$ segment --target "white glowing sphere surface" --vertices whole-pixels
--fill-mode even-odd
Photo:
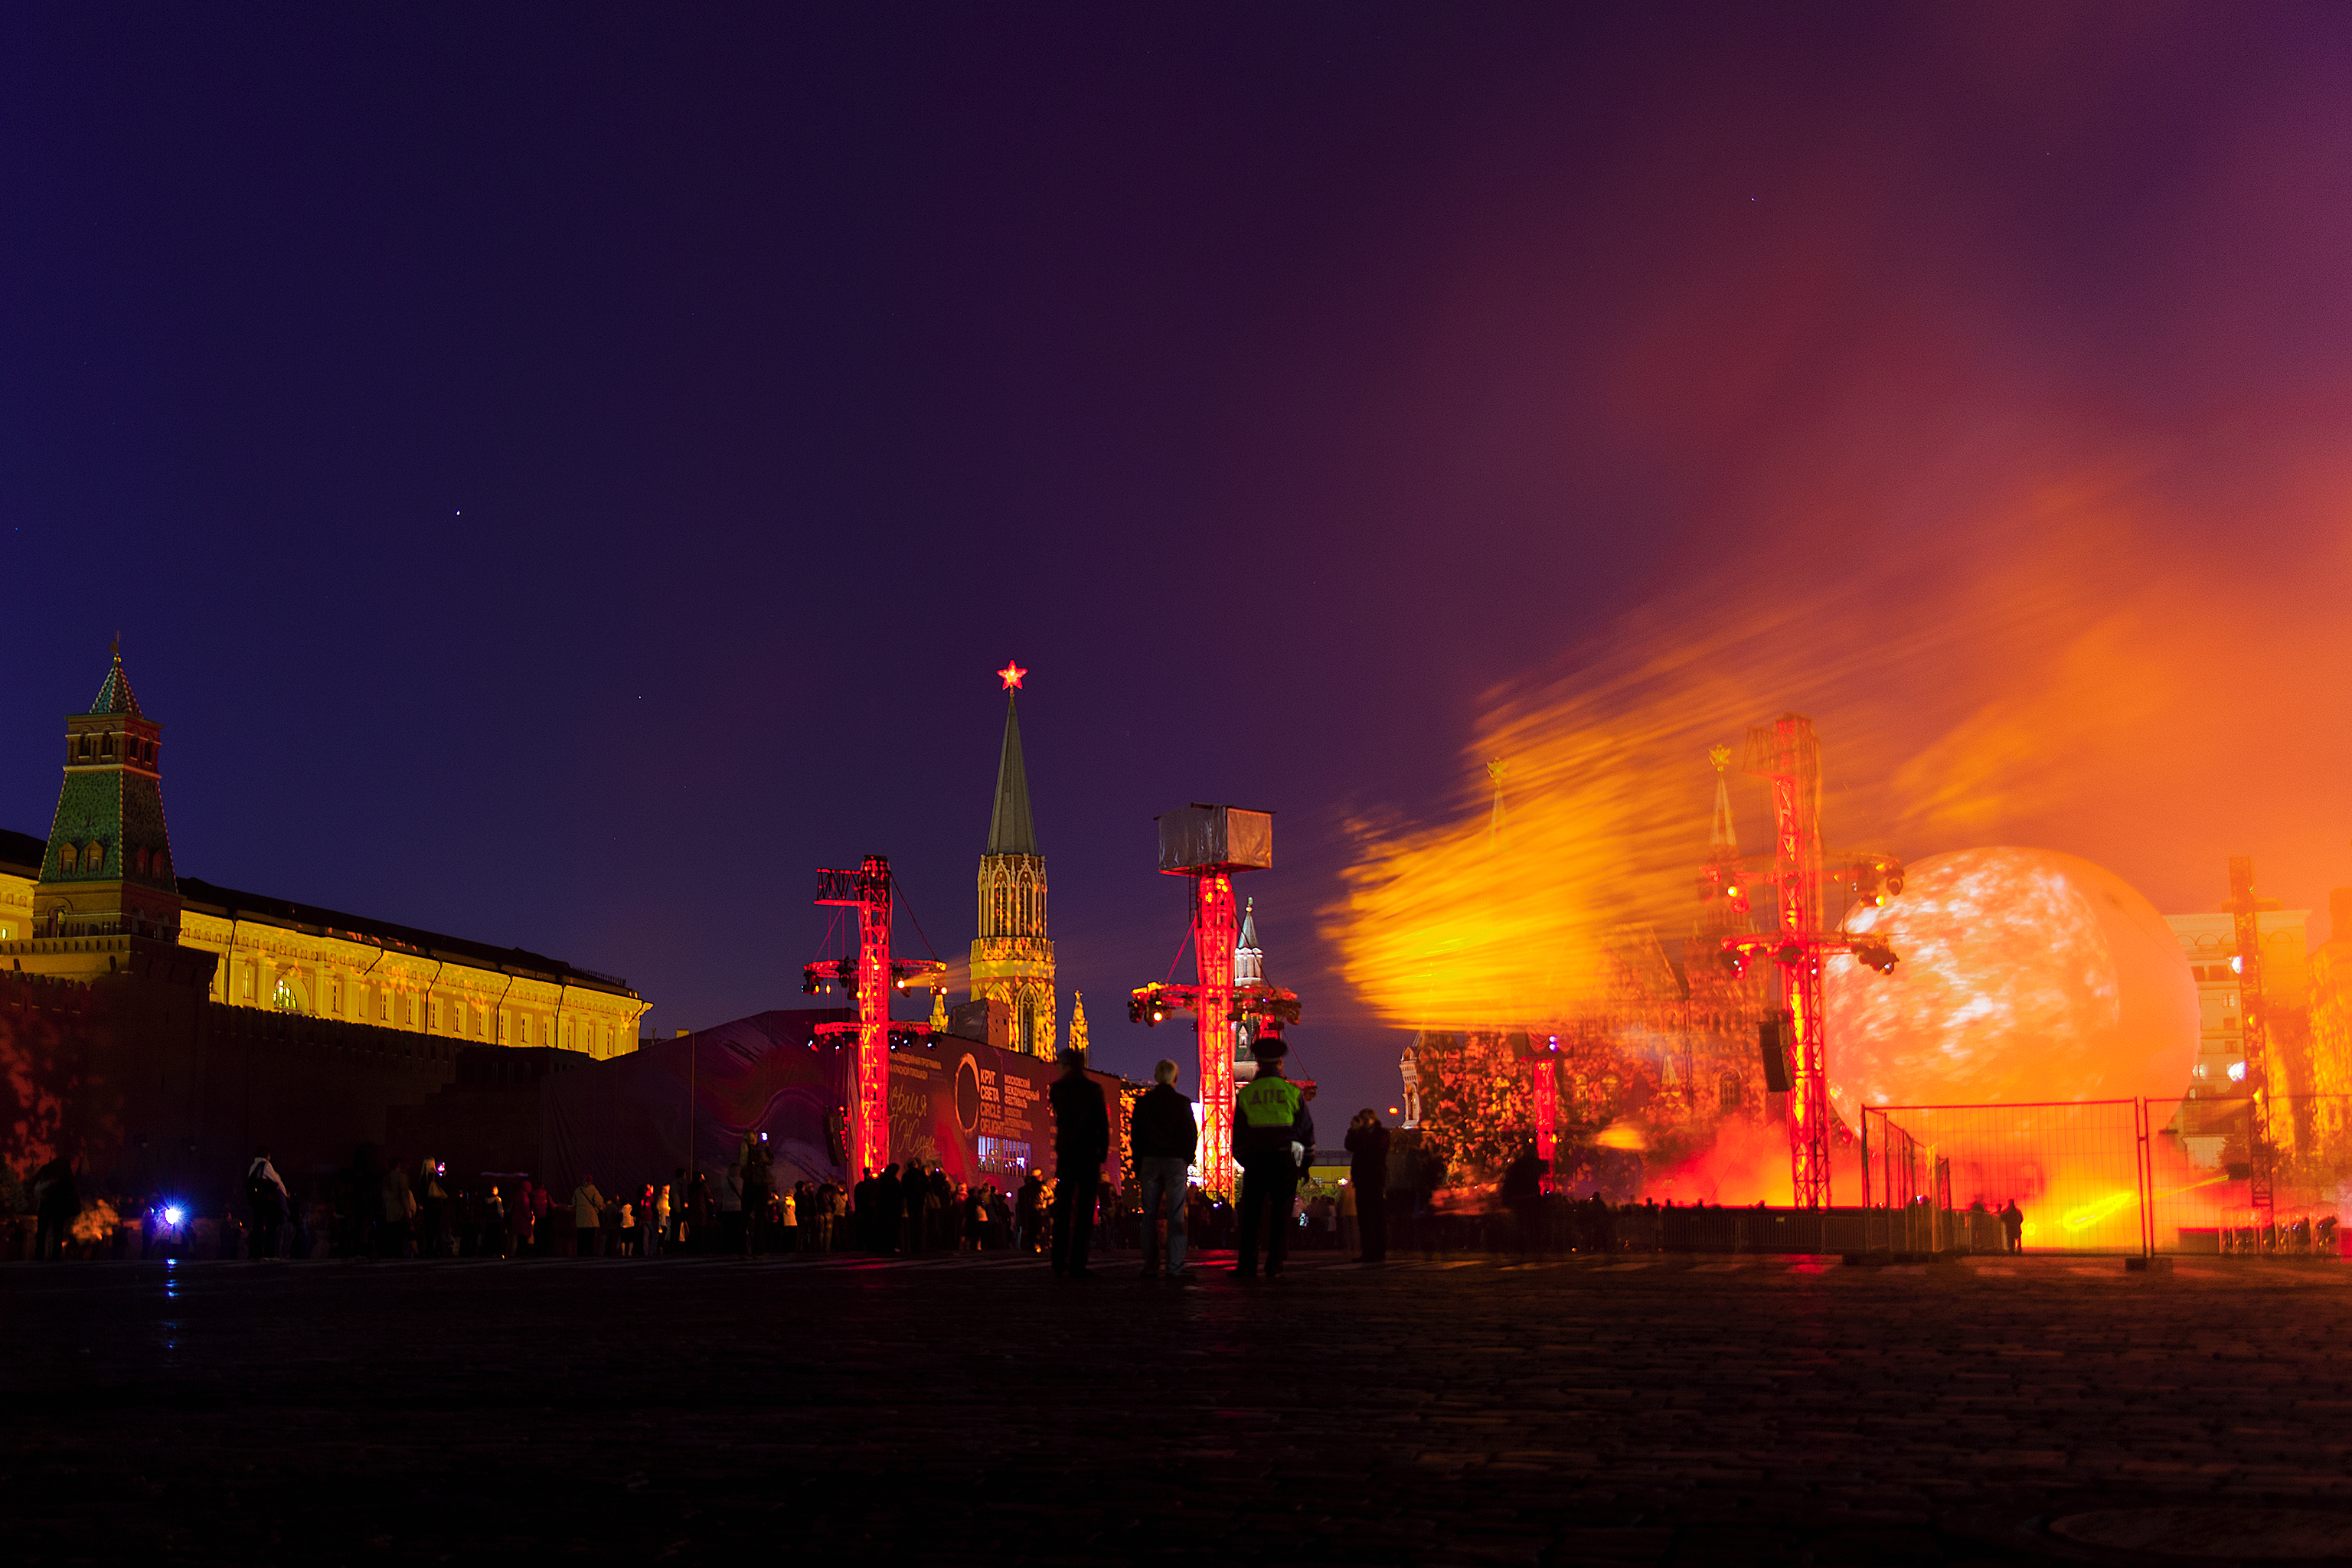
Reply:
[[[2090,862],[2053,851],[1996,847],[1933,856],[1906,868],[1904,893],[1852,916],[1847,928],[1885,940],[1900,960],[1892,974],[1881,975],[1843,956],[1824,966],[1828,1075],[1844,1104],[1938,1105],[2172,1097],[2185,1091],[2199,1047],[2200,1011],[2195,984],[2178,942],[2154,907],[2119,877]]]

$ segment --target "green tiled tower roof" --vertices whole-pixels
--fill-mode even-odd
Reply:
[[[118,640],[113,647],[111,667],[94,702],[88,711],[92,714],[125,713],[144,717],[128,682],[122,665]]]

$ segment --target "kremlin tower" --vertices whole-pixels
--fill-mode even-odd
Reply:
[[[177,942],[182,909],[163,810],[158,756],[161,725],[144,715],[128,683],[117,643],[101,690],[87,712],[68,716],[64,780],[33,902],[34,934],[46,939],[125,935]]]
[[[1246,900],[1244,918],[1234,953],[1233,982],[1235,990],[1264,984],[1264,956],[1255,927],[1253,898]],[[1261,1032],[1258,1018],[1245,1015],[1234,1024],[1234,1079],[1237,1087],[1254,1079],[1256,1063],[1251,1050]]]
[[[986,849],[981,859],[977,879],[978,935],[971,947],[970,983],[972,1001],[1002,1001],[1008,1009],[1013,1049],[1051,1058],[1056,1045],[1054,946],[1047,936],[1047,880],[1034,826],[1017,720],[1017,690],[1026,671],[1010,662],[998,673],[1009,696],[996,792]]]

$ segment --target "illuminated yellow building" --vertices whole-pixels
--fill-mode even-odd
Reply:
[[[84,981],[169,961],[172,952],[205,955],[212,1002],[352,1022],[428,1037],[437,1056],[458,1045],[556,1046],[603,1058],[634,1050],[646,1004],[623,980],[515,948],[501,948],[175,877],[160,798],[161,726],[142,715],[117,654],[96,704],[68,719],[66,776],[48,840],[0,834],[0,966]]]
[[[2242,1094],[2244,1048],[2241,982],[2233,962],[2237,947],[2233,915],[2218,912],[2166,916],[2199,989],[2201,1040],[2189,1089],[2193,1095],[2225,1098]],[[2262,911],[2257,917],[2273,1062],[2273,1093],[2300,1095],[2310,1092],[2304,1023],[2310,982],[2305,952],[2306,910]]]
[[[1003,1002],[1009,1011],[1012,1048],[1040,1057],[1053,1057],[1056,1040],[1055,972],[1053,945],[1047,935],[1047,880],[1034,826],[1017,720],[1017,698],[1012,695],[1024,671],[1011,664],[1001,674],[1008,692],[1008,710],[1001,752],[999,776],[989,837],[977,878],[977,935],[970,950],[971,998]]]
[[[2352,888],[2336,888],[2330,892],[2330,938],[2309,954],[2309,1021],[2311,1069],[2314,1092],[2326,1095],[2352,1095]]]

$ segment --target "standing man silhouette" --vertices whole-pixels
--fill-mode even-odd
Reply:
[[[1048,1090],[1055,1125],[1056,1183],[1052,1264],[1056,1277],[1090,1278],[1087,1261],[1092,1232],[1097,1184],[1109,1151],[1109,1123],[1103,1093],[1086,1075],[1086,1056],[1081,1050],[1065,1049],[1057,1058],[1064,1071]]]

